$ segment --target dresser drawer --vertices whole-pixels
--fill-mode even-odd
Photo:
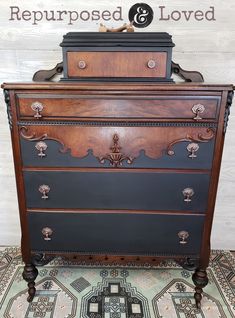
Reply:
[[[156,119],[161,120],[167,119],[172,120],[187,120],[195,122],[199,122],[205,120],[216,121],[219,113],[220,100],[220,96],[192,96],[188,95],[182,96],[169,96],[165,95],[161,96],[138,96],[118,97],[107,96],[102,98],[94,95],[93,97],[77,95],[45,94],[18,94],[19,117],[35,120],[36,119],[55,119],[66,118],[70,120],[87,119],[99,120],[102,118],[117,119],[124,119],[129,118],[130,120],[141,119],[152,120]]]
[[[173,255],[180,254],[184,255],[191,254],[196,255],[200,253],[201,244],[204,221],[204,217],[200,216],[151,214],[107,213],[83,213],[55,212],[51,213],[45,212],[28,212],[28,217],[31,247],[33,251],[78,252],[87,254],[100,253],[104,254],[149,255],[168,254]]]
[[[21,138],[21,149],[23,164],[24,166],[73,167],[110,167],[149,168],[210,169],[212,163],[216,130],[205,127],[173,126],[159,127],[153,124],[150,127],[140,123],[138,125],[129,127],[119,125],[115,127],[103,126],[63,125],[52,125],[24,126],[20,126]]]
[[[93,168],[89,171],[84,169],[79,171],[25,171],[24,176],[26,195],[26,203],[28,208],[70,208],[104,210],[122,209],[129,210],[148,210],[195,211],[201,213],[205,212],[207,208],[208,192],[210,177],[209,173],[180,173],[168,172],[146,171],[142,170],[138,172],[121,170],[112,171],[112,169],[98,170]]]
[[[67,52],[68,73],[68,77],[129,77],[127,78],[134,77],[155,77],[164,78],[166,77],[167,61],[167,52]]]

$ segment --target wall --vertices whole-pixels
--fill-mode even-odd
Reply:
[[[220,1],[166,0],[146,1],[154,10],[155,14],[153,22],[142,31],[166,31],[172,34],[176,45],[174,49],[173,60],[187,69],[202,71],[206,82],[215,83],[235,83],[235,0]],[[41,23],[34,25],[29,21],[9,21],[10,13],[9,6],[18,6],[23,10],[70,10],[115,10],[117,6],[121,6],[123,14],[123,22],[128,22],[128,10],[136,1],[102,1],[56,0],[47,1],[43,0],[30,1],[26,0],[1,0],[0,7],[0,82],[15,81],[30,81],[34,72],[40,69],[52,68],[58,62],[62,60],[59,44],[62,39],[62,35],[69,31],[97,31],[100,22],[112,27],[120,26],[122,21],[90,21],[85,22],[80,20],[71,25],[64,21],[57,21]],[[235,111],[232,107],[228,131],[227,133],[215,214],[215,218],[212,236],[212,247],[219,249],[235,249],[235,202],[234,198],[235,182],[235,143],[234,139],[235,129]],[[0,245],[19,244],[20,240],[20,230],[18,218],[18,212],[10,138],[5,108],[1,95],[0,106],[0,220]],[[167,12],[175,10],[208,10],[210,6],[215,6],[215,21],[187,21],[183,19],[176,21],[159,21],[159,5],[167,6]],[[137,28],[137,32],[142,30]]]

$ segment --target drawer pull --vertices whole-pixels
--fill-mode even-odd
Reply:
[[[191,199],[194,194],[194,190],[191,188],[185,188],[182,192],[185,198],[184,197],[184,201],[188,203],[192,201],[192,199]]]
[[[201,118],[199,114],[205,113],[204,112],[205,110],[205,106],[201,104],[197,104],[192,107],[192,112],[197,115],[192,119],[197,120],[202,120],[202,116]]]
[[[44,108],[42,104],[43,103],[37,102],[33,102],[31,106],[32,110],[36,112],[34,116],[37,120],[38,119],[42,117],[43,116],[39,113],[42,112],[43,108]]]
[[[51,228],[47,227],[46,227],[42,229],[42,233],[44,237],[45,242],[46,241],[50,241],[51,239],[51,235],[53,234],[53,230]]]
[[[188,157],[192,159],[197,158],[196,152],[199,150],[199,145],[196,143],[190,143],[187,147],[187,151],[190,153]]]
[[[41,141],[37,143],[36,142],[35,148],[39,151],[38,156],[42,158],[46,156],[45,152],[48,147],[46,143],[42,141]]]
[[[183,244],[187,244],[188,242],[186,241],[189,236],[189,233],[186,231],[180,231],[178,234],[178,238],[179,236],[180,242],[178,243]]]
[[[153,60],[149,60],[147,64],[148,68],[152,69],[156,67],[156,61]]]
[[[44,185],[40,185],[39,189],[38,189],[41,194],[42,192],[42,196],[41,198],[45,200],[48,199],[48,194],[47,196],[48,192],[49,194],[50,188],[48,185],[42,184]]]
[[[86,67],[87,66],[85,61],[81,60],[78,62],[78,67],[81,69],[85,69]]]

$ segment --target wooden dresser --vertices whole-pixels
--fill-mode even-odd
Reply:
[[[155,264],[165,258],[173,258],[187,268],[197,267],[193,276],[196,304],[200,306],[202,290],[208,282],[206,271],[208,265],[210,252],[210,236],[213,217],[223,144],[234,88],[230,85],[183,84],[147,82],[139,80],[135,82],[119,81],[74,81],[51,83],[19,83],[3,84],[12,137],[22,234],[22,250],[25,267],[23,277],[28,282],[30,302],[35,294],[35,281],[38,272],[35,266],[46,263],[53,256],[63,256],[89,263],[110,264]],[[81,59],[86,59],[86,53]]]

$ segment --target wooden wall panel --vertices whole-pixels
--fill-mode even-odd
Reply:
[[[105,0],[97,1],[89,0],[85,2],[76,0],[53,0],[49,1],[43,0],[17,0],[13,1],[1,0],[0,5],[0,25],[1,29],[0,38],[0,82],[7,81],[30,81],[34,72],[40,69],[51,68],[62,59],[61,48],[59,47],[63,34],[70,31],[97,31],[100,22],[112,27],[118,26],[127,20],[129,8],[138,1],[134,0],[112,2]],[[152,32],[157,31],[166,31],[172,34],[176,46],[173,51],[173,60],[181,64],[183,68],[201,71],[208,83],[235,83],[235,0],[229,0],[225,3],[220,0],[211,1],[207,0],[201,2],[190,0],[172,0],[158,1],[150,0],[146,2],[153,8],[155,15],[153,22],[146,29],[137,29],[136,31]],[[212,235],[212,248],[235,249],[235,202],[234,198],[235,180],[235,138],[235,102],[231,110],[231,114],[225,144],[215,215],[215,220]],[[0,245],[7,244],[20,244],[20,232],[12,156],[10,138],[4,102],[1,94],[0,101],[0,191],[1,195],[0,206]],[[80,20],[69,26],[66,21],[62,22],[57,21],[35,24],[25,21],[9,21],[10,5],[18,6],[23,10],[91,10],[115,10],[117,6],[122,6],[123,21],[91,21],[84,22]],[[199,9],[204,10],[214,5],[216,21],[189,21],[181,20],[177,22],[171,21],[158,21],[158,5],[165,5],[168,11],[188,9],[192,10]]]

